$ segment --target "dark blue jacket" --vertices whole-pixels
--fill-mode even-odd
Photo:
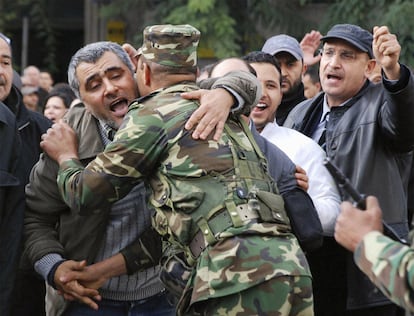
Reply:
[[[19,174],[24,180],[24,184],[28,183],[30,172],[35,163],[38,161],[41,152],[40,143],[42,134],[46,132],[48,128],[52,125],[52,122],[43,115],[43,114],[29,110],[24,106],[23,99],[21,92],[13,85],[10,93],[4,102],[8,107],[16,116],[18,129],[22,140],[22,145],[23,159],[19,168]]]
[[[19,179],[17,170],[20,168],[21,148],[20,138],[18,134],[15,116],[12,113],[4,104],[0,102],[0,145],[1,149],[0,162],[0,315],[9,315],[10,304],[15,275],[19,260],[20,255],[24,210],[24,190],[21,178]]]

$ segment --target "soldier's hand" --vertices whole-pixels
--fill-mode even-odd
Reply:
[[[209,90],[203,90],[203,89],[191,92],[182,93],[181,96],[186,99],[196,99],[200,100],[200,107],[194,112],[185,125],[186,130],[191,130],[195,125],[195,129],[191,135],[195,139],[206,139],[210,133],[214,131],[213,139],[217,141],[221,136],[223,129],[231,108],[234,103],[232,95],[224,89],[220,88]]]
[[[368,196],[366,202],[366,210],[362,211],[348,202],[343,202],[341,205],[341,212],[338,217],[335,228],[335,240],[343,246],[352,252],[354,252],[358,245],[363,239],[366,234],[372,231],[383,231],[382,220],[382,213],[377,199],[372,196]]]

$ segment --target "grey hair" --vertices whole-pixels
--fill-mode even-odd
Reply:
[[[0,32],[0,38],[5,41],[8,45],[10,49],[11,53],[12,52],[11,39],[4,34]]]
[[[72,57],[68,67],[68,82],[77,97],[77,98],[81,98],[79,92],[80,84],[78,79],[76,75],[76,70],[80,63],[94,63],[101,58],[104,53],[109,51],[117,55],[120,59],[130,70],[133,76],[134,74],[134,68],[130,59],[128,55],[122,47],[118,44],[113,42],[106,41],[102,41],[89,44],[83,47],[76,52]]]

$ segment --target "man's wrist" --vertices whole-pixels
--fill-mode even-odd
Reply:
[[[58,161],[57,161],[59,165],[61,165],[66,161],[73,160],[77,160],[79,159],[77,155],[61,155],[60,157],[59,155]]]
[[[213,87],[214,89],[221,88],[227,91],[233,98],[234,102],[231,108],[231,112],[233,113],[238,111],[243,108],[243,107],[245,103],[244,99],[234,90],[232,88],[228,87],[225,85],[220,84]]]
[[[63,259],[54,264],[49,272],[47,276],[47,283],[55,289],[57,289],[55,282],[55,275],[57,270],[62,263],[66,261],[67,260]]]
[[[46,255],[37,261],[35,262],[34,267],[35,271],[40,275],[42,276],[45,281],[49,280],[48,279],[48,276],[50,272],[56,264],[57,263],[63,260],[63,258],[60,254],[56,253],[51,253]]]

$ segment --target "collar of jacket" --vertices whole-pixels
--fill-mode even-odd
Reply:
[[[307,110],[302,122],[303,122],[300,126],[296,129],[311,138],[316,127],[320,121],[322,113],[323,103],[325,93],[321,92],[311,99],[309,107],[307,107]],[[367,79],[365,83],[362,87],[357,94],[347,101],[343,106],[350,107],[364,94],[368,86],[373,84]]]
[[[11,111],[15,114],[17,123],[19,130],[20,130],[25,126],[30,123],[30,118],[29,111],[24,105],[23,101],[23,97],[19,89],[14,85],[13,84],[10,92],[8,96],[5,100],[4,102]]]
[[[130,103],[136,103],[134,102],[142,103],[158,94],[162,92],[168,93],[178,91],[184,90],[187,91],[193,91],[191,90],[199,89],[195,82],[193,81],[181,81],[164,88],[160,88],[156,90],[155,90],[148,94],[144,96],[142,96]]]
[[[82,161],[86,161],[94,159],[96,156],[104,150],[104,145],[101,136],[99,132],[99,123],[97,119],[88,111],[87,111],[82,103],[80,103],[71,108],[65,116],[67,122],[75,131],[77,135],[78,139],[78,149],[79,159]]]
[[[0,101],[0,122],[2,122],[7,125],[10,124],[10,118],[13,117],[9,112],[8,108],[7,107],[4,103]],[[4,107],[4,108],[1,107],[5,106]]]

